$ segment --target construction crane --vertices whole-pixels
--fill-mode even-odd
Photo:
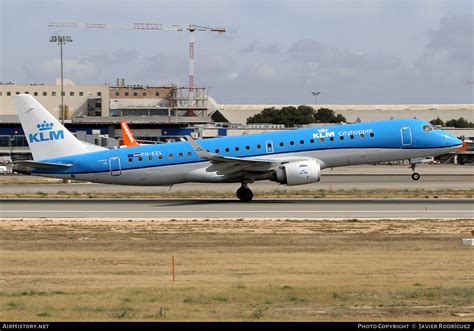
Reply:
[[[98,29],[122,29],[145,30],[172,31],[182,32],[186,30],[189,32],[189,61],[188,90],[189,107],[194,99],[194,55],[195,51],[194,32],[216,32],[220,34],[226,32],[226,28],[215,28],[196,25],[169,24],[151,23],[134,23],[112,24],[75,23],[49,23],[48,27],[73,28]]]

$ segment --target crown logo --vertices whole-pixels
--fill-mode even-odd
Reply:
[[[323,129],[319,129],[318,132],[326,132],[329,130],[327,129],[321,128]]]
[[[42,124],[37,124],[37,129],[38,127],[39,131],[43,131],[52,130],[52,129],[54,125],[54,123],[50,122],[52,123],[47,123],[45,119]]]

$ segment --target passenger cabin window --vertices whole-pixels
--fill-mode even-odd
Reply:
[[[373,138],[374,137],[374,133],[370,133],[370,137]]]
[[[162,159],[163,157],[164,156],[160,153],[159,155],[159,159]]]
[[[344,136],[340,136],[340,140],[344,140]]]
[[[280,141],[279,146],[283,147],[285,145],[283,144],[285,143],[281,142]]]
[[[315,142],[314,139],[310,139],[310,143],[313,144]]]
[[[330,137],[330,141],[334,141],[334,137]]]
[[[128,158],[128,162],[131,163],[132,162],[132,158]]]
[[[169,154],[169,157],[170,159],[173,158],[173,154]]]
[[[290,141],[290,145],[294,145],[294,141]]]
[[[256,149],[261,149],[261,145],[259,144],[258,143],[256,147],[258,148]]]
[[[320,142],[324,142],[324,138],[320,138],[319,142],[320,140]]]
[[[245,148],[246,150],[250,150],[250,146],[246,146]]]
[[[360,138],[364,138],[366,136],[364,134],[360,134]]]
[[[225,152],[230,152],[230,149],[229,148],[225,148]]]
[[[215,149],[215,153],[218,154],[219,154],[219,149]]]
[[[304,140],[300,140],[300,144],[304,144]]]
[[[144,159],[140,156],[138,159],[138,161],[142,161]]]
[[[150,161],[153,159],[152,155],[149,155],[148,157],[148,161],[149,159]]]
[[[181,151],[178,155],[179,157],[183,157],[183,153]]]
[[[238,152],[239,151],[239,147],[235,147],[235,151]]]
[[[350,135],[350,139],[354,139],[354,135]]]
[[[187,152],[187,156],[190,157],[191,157],[192,153],[191,152]]]

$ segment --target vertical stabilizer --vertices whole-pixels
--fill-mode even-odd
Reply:
[[[130,129],[129,128],[127,122],[122,120],[120,123],[122,130],[122,134],[124,145],[126,145],[128,147],[132,147],[139,146],[139,145]]]
[[[18,115],[24,132],[34,159],[38,161],[53,158],[76,154],[80,154],[88,152],[84,144],[80,141],[69,131],[50,113],[34,98],[30,95],[26,94],[20,94],[13,97]]]

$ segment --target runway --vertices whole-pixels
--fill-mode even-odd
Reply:
[[[268,181],[254,182],[250,186],[255,193],[280,191],[295,192],[302,190],[366,190],[394,189],[401,190],[407,189],[444,190],[448,189],[459,190],[469,190],[474,189],[474,168],[470,166],[440,165],[424,165],[417,168],[421,175],[421,179],[417,181],[411,180],[410,171],[407,166],[385,166],[381,165],[375,166],[365,165],[336,168],[323,170],[320,182],[301,186],[288,186]],[[158,193],[165,194],[170,191],[170,187],[142,186],[127,186],[72,182],[64,185],[60,180],[34,176],[0,176],[0,195],[11,195],[42,192],[48,194],[54,194],[60,192],[69,193],[95,193],[99,192],[104,194],[121,192],[126,193],[140,193],[149,194]],[[186,183],[172,186],[171,192],[213,192],[234,193],[240,184],[236,183],[224,184]]]
[[[472,199],[357,199],[335,200],[320,199],[308,200],[270,199],[258,199],[248,203],[242,203],[233,199],[155,200],[75,200],[40,199],[36,200],[0,200],[0,217],[5,218],[138,218],[474,218]]]

